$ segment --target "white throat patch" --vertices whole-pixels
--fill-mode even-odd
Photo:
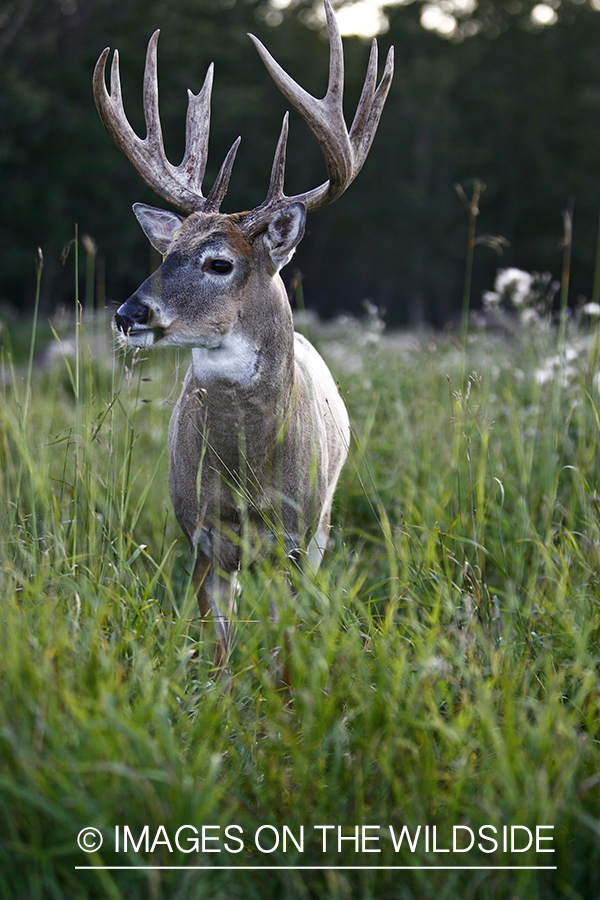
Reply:
[[[259,351],[245,336],[232,332],[225,337],[220,345],[214,348],[202,347],[193,347],[192,352],[192,368],[197,379],[202,383],[214,381],[224,381],[248,387],[258,373]]]

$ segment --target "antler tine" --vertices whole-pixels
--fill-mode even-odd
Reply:
[[[366,77],[350,131],[350,140],[352,141],[356,134],[361,134],[365,129],[369,116],[372,107],[376,84],[378,63],[378,48],[376,40],[373,39],[371,47]]]
[[[283,168],[285,157],[285,140],[283,130],[277,149],[267,198],[260,206],[245,215],[242,228],[250,236],[262,230],[273,212],[291,202],[302,202],[308,211],[318,209],[332,202],[344,192],[358,174],[363,165],[373,140],[390,86],[393,73],[393,47],[389,52],[381,81],[377,89],[377,42],[373,41],[365,81],[350,133],[347,128],[343,112],[344,67],[342,40],[330,0],[324,0],[330,44],[329,82],[326,95],[321,99],[315,98],[294,81],[276,61],[256,37],[250,36],[269,73],[282,93],[308,124],[318,141],[325,159],[328,180],[316,188],[293,197],[286,197],[283,191]],[[276,187],[273,175],[277,166],[278,180]]]
[[[368,103],[365,97],[364,111],[362,108],[363,98],[366,94],[367,78],[350,132],[350,140],[360,161],[360,168],[364,164],[374,138],[391,84],[394,70],[394,50],[393,46],[389,48],[382,78],[377,88],[370,98]],[[375,63],[373,67],[373,85],[376,81],[377,61],[377,45],[374,41],[375,57]],[[359,120],[359,112],[364,119]]]
[[[115,49],[111,70],[111,91],[110,96],[106,88],[105,75],[106,62],[110,52],[110,48],[105,48],[96,64],[93,76],[93,89],[96,105],[103,124],[117,145],[124,151],[124,133],[128,130],[129,124],[124,116],[121,92],[118,51]],[[120,118],[122,113],[124,120],[123,126],[120,131],[116,129],[113,123]]]
[[[332,100],[341,113],[342,109],[344,82],[344,66],[343,43],[333,8],[329,0],[324,0],[324,5],[326,17],[330,47],[330,55],[328,89],[325,100]]]
[[[202,89],[197,96],[188,90],[188,110],[186,118],[186,147],[182,163],[176,167],[169,162],[165,154],[158,105],[157,54],[158,30],[152,36],[148,45],[144,75],[143,102],[147,133],[143,141],[131,127],[124,110],[120,78],[118,51],[115,50],[112,63],[110,93],[106,89],[105,70],[110,48],[105,49],[98,60],[94,71],[93,82],[94,95],[99,114],[107,130],[117,145],[150,187],[171,205],[185,213],[208,209],[212,211],[218,210],[227,189],[239,140],[234,143],[207,198],[202,195],[201,187],[207,164],[210,117],[210,101],[213,78],[213,65],[209,67]]]
[[[186,146],[184,156],[180,168],[188,174],[190,184],[201,194],[202,183],[207,165],[210,118],[210,108],[215,64],[211,63],[208,68],[201,91],[197,95],[188,89],[188,106],[186,118]]]
[[[237,151],[241,142],[241,137],[238,137],[230,149],[222,165],[220,170],[206,199],[204,207],[204,212],[211,212],[218,211],[227,191]]]
[[[157,44],[160,30],[155,30],[148,44],[144,71],[143,94],[143,106],[147,132],[146,140],[149,151],[158,154],[163,165],[167,162],[164,150],[158,103],[157,51]],[[124,109],[121,102],[124,116]]]
[[[285,113],[272,167],[269,189],[266,198],[265,203],[269,203],[280,197],[284,196],[283,192],[287,144],[289,125],[289,112]]]

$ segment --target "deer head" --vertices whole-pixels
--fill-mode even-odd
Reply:
[[[300,205],[308,212],[328,205],[344,192],[359,173],[370,150],[393,75],[393,47],[389,51],[382,80],[377,87],[377,42],[373,40],[364,88],[349,133],[342,113],[344,72],[342,42],[330,1],[325,0],[330,46],[329,85],[324,99],[315,99],[290,78],[256,37],[250,36],[275,83],[313,131],[324,154],[328,177],[325,183],[302,194],[287,198],[283,191],[289,114],[285,115],[273,163],[267,198],[256,209],[223,217],[218,212],[227,191],[240,138],[234,142],[206,198],[201,191],[207,162],[213,66],[209,67],[203,87],[197,96],[189,90],[185,154],[177,168],[166,159],[158,109],[157,58],[158,30],[153,34],[148,46],[144,78],[144,110],[147,132],[143,140],[133,131],[125,115],[120,82],[118,50],[113,55],[110,94],[105,87],[105,67],[110,50],[105,48],[96,65],[93,80],[94,94],[99,114],[110,135],[148,185],[162,198],[189,218],[136,203],[133,209],[152,245],[163,254],[174,254],[182,264],[178,277],[182,279],[186,266],[196,266],[219,292],[242,287],[246,265],[238,265],[238,260],[250,261],[255,244],[262,266],[281,268],[290,258],[303,233],[304,223]],[[146,290],[147,308],[133,304],[118,314],[115,324],[134,343],[177,343],[176,329],[164,328],[159,310],[155,278],[150,295]],[[163,271],[162,291],[167,304],[171,303],[170,276],[176,264],[167,259]],[[198,257],[198,235],[206,230],[213,247]]]

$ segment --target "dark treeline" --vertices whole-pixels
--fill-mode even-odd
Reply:
[[[570,302],[592,295],[600,198],[600,14],[584,3],[564,2],[556,25],[532,29],[527,5],[519,0],[484,0],[471,18],[479,31],[461,41],[448,41],[419,26],[420,3],[389,9],[390,31],[379,39],[382,52],[393,42],[396,49],[396,76],[369,160],[349,192],[328,209],[312,214],[304,241],[287,273],[302,272],[306,304],[326,315],[339,310],[357,312],[365,296],[387,308],[387,319],[393,324],[443,323],[461,309],[467,234],[467,211],[454,186],[459,183],[469,197],[475,178],[485,182],[477,233],[501,236],[509,243],[501,257],[484,242],[476,246],[473,303],[492,285],[496,268],[509,265],[561,275],[564,209],[572,209],[574,225]],[[95,61],[104,46],[119,47],[126,112],[140,135],[144,134],[141,98],[143,63],[148,36],[160,26],[159,71],[162,122],[168,157],[177,163],[183,151],[187,87],[199,91],[209,61],[216,66],[207,189],[234,138],[243,135],[224,212],[248,208],[263,200],[285,103],[270,80],[245,32],[254,31],[298,82],[321,97],[326,86],[328,51],[321,34],[302,24],[302,8],[289,9],[278,28],[266,25],[264,6],[240,0],[17,0],[0,8],[0,303],[31,310],[34,295],[36,247],[44,252],[43,309],[74,303],[73,253],[64,269],[59,259],[76,228],[97,246],[95,297],[85,273],[90,241],[80,243],[80,296],[89,302],[122,301],[148,273],[151,262],[147,243],[130,210],[134,200],[161,205],[105,134],[92,99],[91,77]],[[299,118],[292,116],[286,186],[289,193],[313,187],[325,178],[318,147]],[[369,42],[346,38],[346,117],[352,116],[366,70]]]

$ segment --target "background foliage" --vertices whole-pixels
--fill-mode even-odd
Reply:
[[[533,27],[528,2],[486,0],[473,10],[469,5],[453,41],[420,27],[420,2],[389,8],[389,32],[380,38],[381,49],[396,45],[397,73],[370,158],[351,191],[328,210],[313,215],[295,263],[305,277],[305,297],[325,315],[339,309],[357,311],[364,296],[387,308],[390,322],[443,324],[458,308],[462,294],[467,216],[453,186],[481,178],[488,186],[482,197],[479,232],[503,236],[510,244],[501,259],[487,245],[476,248],[474,298],[491,285],[497,265],[560,272],[563,209],[574,209],[574,235],[571,303],[592,292],[600,189],[600,16],[588,3],[553,3],[559,19],[552,27]],[[73,285],[61,272],[60,255],[76,225],[96,243],[98,255],[96,302],[122,301],[149,271],[149,249],[129,209],[133,201],[157,202],[104,132],[93,103],[90,82],[94,63],[105,45],[120,49],[126,111],[142,135],[141,85],[145,47],[151,32],[160,26],[159,65],[163,124],[169,156],[177,162],[183,147],[186,88],[199,89],[209,60],[216,63],[208,186],[234,137],[244,137],[224,210],[245,209],[263,199],[284,105],[245,34],[250,30],[259,35],[297,80],[321,96],[326,82],[327,48],[319,32],[302,23],[309,18],[302,2],[286,11],[278,28],[266,25],[266,7],[244,0],[131,0],[127,4],[109,0],[15,0],[0,7],[0,300],[25,310],[31,307],[35,280],[33,258],[40,245],[47,260],[41,307],[72,301]],[[319,183],[325,173],[318,149],[299,118],[293,117],[287,187],[293,192]],[[364,76],[369,44],[357,38],[346,38],[348,117],[352,114]]]

